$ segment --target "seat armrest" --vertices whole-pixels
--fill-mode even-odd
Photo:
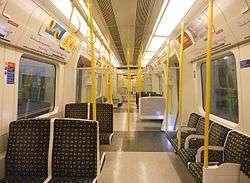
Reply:
[[[6,152],[2,153],[0,153],[0,179],[4,177],[5,173],[5,160]]]
[[[200,147],[197,151],[196,156],[196,162],[201,162],[201,159],[202,153],[204,150],[204,146]],[[208,146],[209,151],[210,150],[217,151],[223,151],[224,149],[224,147],[222,146]]]
[[[202,135],[189,135],[185,140],[185,149],[189,148],[189,141],[192,139],[204,139],[204,136]]]
[[[182,132],[186,132],[191,131],[195,132],[196,130],[196,128],[192,128],[187,126],[183,126],[181,129]]]

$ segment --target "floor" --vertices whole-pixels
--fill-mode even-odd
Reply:
[[[98,182],[103,183],[176,183],[193,183],[194,181],[184,165],[174,153],[170,143],[166,138],[163,132],[160,131],[161,121],[142,121],[137,118],[137,110],[135,104],[133,104],[132,109],[130,125],[130,132],[128,132],[127,107],[125,104],[114,112],[114,134],[112,144],[110,145],[101,146],[101,150],[106,152],[106,159]]]

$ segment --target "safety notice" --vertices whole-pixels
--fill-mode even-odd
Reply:
[[[5,67],[5,73],[7,77],[6,78],[6,83],[9,84],[15,84],[15,63],[11,62],[6,62]]]

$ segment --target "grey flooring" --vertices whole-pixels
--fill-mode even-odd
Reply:
[[[166,138],[163,132],[160,131],[161,121],[153,120],[142,121],[138,119],[138,112],[134,104],[132,109],[131,120],[128,122],[127,110],[127,106],[123,104],[122,108],[114,110],[114,129],[115,131],[111,145],[101,145],[101,151],[106,151],[106,159],[97,183],[183,183],[193,183],[194,181],[184,165],[176,154],[174,153],[170,143]],[[130,131],[128,131],[128,126],[130,127]]]

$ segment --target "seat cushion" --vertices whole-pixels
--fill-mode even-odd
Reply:
[[[198,149],[193,149],[189,148],[185,149],[183,148],[181,149],[177,152],[180,157],[185,164],[186,166],[188,162],[195,162],[195,159],[197,158],[195,158],[197,150]]]
[[[65,178],[54,178],[49,181],[49,183],[92,183],[94,179],[87,179],[73,178],[67,178],[63,177]]]
[[[203,164],[201,163],[195,163],[193,162],[189,164],[189,171],[197,183],[202,183],[203,169]]]
[[[112,143],[110,141],[110,136],[113,134],[111,133],[100,133],[99,137],[100,139],[100,144],[105,145]]]
[[[177,137],[177,131],[166,131],[166,137],[170,140],[178,138]]]
[[[46,177],[29,177],[13,176],[8,176],[10,177],[6,177],[0,180],[0,183],[43,183],[46,179]]]

